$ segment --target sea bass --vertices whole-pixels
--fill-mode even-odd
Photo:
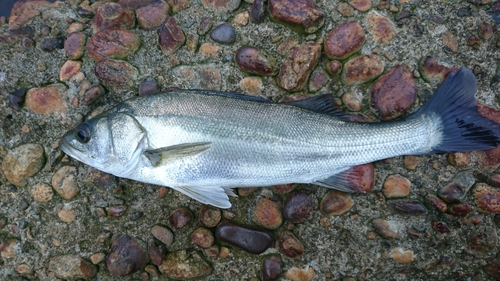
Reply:
[[[332,109],[332,95],[325,95],[290,103],[275,103],[262,99],[240,94],[198,90],[180,90],[135,98],[122,102],[112,109],[81,124],[64,135],[60,147],[68,155],[86,164],[113,175],[152,184],[168,186],[203,203],[226,209],[231,206],[228,195],[234,195],[231,188],[277,185],[291,183],[309,183],[350,192],[356,190],[347,185],[348,178],[343,172],[354,166],[396,156],[489,149],[500,145],[500,125],[479,115],[475,102],[476,84],[475,77],[469,69],[463,67],[458,70],[451,72],[426,104],[413,114],[399,121],[372,123],[356,123],[344,121],[342,114]]]

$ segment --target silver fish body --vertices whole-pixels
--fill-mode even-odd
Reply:
[[[311,183],[344,190],[340,174],[351,167],[381,159],[407,154],[423,154],[441,150],[448,133],[443,130],[447,120],[435,111],[419,112],[402,121],[379,123],[359,123],[345,122],[334,116],[305,109],[294,105],[255,101],[212,92],[180,90],[171,92],[139,97],[124,102],[107,112],[88,121],[65,135],[61,145],[62,150],[71,156],[87,164],[114,175],[153,184],[169,186],[207,204],[224,208],[231,207],[226,193],[231,194],[230,188],[241,187],[266,186],[290,183]],[[81,137],[87,137],[83,143]]]

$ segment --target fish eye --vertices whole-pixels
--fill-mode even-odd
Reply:
[[[91,134],[91,130],[89,125],[87,124],[89,123],[81,123],[77,128],[76,133],[76,137],[78,141],[82,143],[86,143],[90,140]]]

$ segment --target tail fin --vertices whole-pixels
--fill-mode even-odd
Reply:
[[[480,115],[477,109],[475,95],[477,90],[476,85],[476,80],[472,72],[468,68],[462,67],[461,68],[448,74],[444,81],[430,99],[414,116],[431,112],[437,115],[441,118],[443,131],[442,132],[442,141],[432,149],[431,153],[454,152],[460,152],[490,149],[500,145],[500,124],[494,122]]]

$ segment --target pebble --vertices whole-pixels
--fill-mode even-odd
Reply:
[[[282,185],[278,185],[270,187],[271,191],[277,194],[286,194],[294,190],[297,185],[295,184],[284,184]]]
[[[450,233],[450,231],[446,223],[442,221],[436,221],[432,223],[432,228],[439,232],[444,233]]]
[[[14,109],[16,110],[20,110],[22,107],[23,106],[26,94],[26,90],[25,88],[21,88],[17,90],[8,94],[9,106]]]
[[[256,23],[260,22],[264,15],[266,8],[265,10],[264,0],[254,0],[251,8],[250,14],[252,21]]]
[[[213,260],[215,260],[219,257],[220,251],[219,247],[218,245],[214,245],[206,249],[204,249],[206,256]]]
[[[63,198],[67,200],[71,200],[73,198],[78,194],[79,190],[77,186],[76,181],[77,172],[75,166],[63,166],[53,175],[51,184],[55,191]]]
[[[6,179],[11,183],[17,186],[22,187],[27,185],[27,179],[40,171],[43,167],[45,163],[44,148],[39,144],[27,143],[19,146],[11,150],[9,150],[3,159],[2,164],[2,172]]]
[[[488,183],[498,188],[499,186],[500,188],[500,174],[495,174],[491,176],[490,176],[488,180]]]
[[[172,12],[174,13],[178,13],[180,11],[189,7],[190,7],[190,1],[188,0],[167,0],[167,2],[170,6],[172,8]]]
[[[62,255],[50,258],[48,268],[48,270],[54,273],[58,278],[65,279],[92,279],[97,273],[97,268],[92,264],[88,262],[80,257],[71,255]]]
[[[472,34],[474,35],[469,36],[467,39],[467,45],[472,46],[479,46],[480,44],[481,39],[480,38],[478,35]]]
[[[490,172],[496,169],[500,163],[500,148],[495,148],[487,150],[474,152],[475,154],[481,169],[485,171],[490,171]]]
[[[122,5],[112,2],[108,2],[98,8],[96,13],[92,21],[91,25],[95,33],[107,29],[129,29],[133,27],[135,22],[134,13],[128,8],[122,6]]]
[[[209,17],[206,17],[202,18],[198,26],[198,27],[197,31],[199,35],[205,35],[211,28],[212,30],[213,23],[212,19]]]
[[[137,22],[142,29],[149,30],[154,30],[161,26],[164,21],[169,14],[169,5],[165,1],[161,0],[156,0],[146,5],[141,6],[136,9]],[[181,1],[175,1],[178,2],[183,2]]]
[[[43,183],[38,183],[32,187],[30,192],[34,200],[38,202],[45,203],[49,201],[53,198],[53,191],[51,187],[47,184]]]
[[[399,247],[392,250],[391,251],[391,255],[394,261],[401,264],[408,264],[413,262],[414,260],[414,255],[413,251],[409,250],[405,250]]]
[[[372,107],[383,120],[391,120],[401,115],[409,110],[414,103],[417,96],[416,94],[417,90],[412,73],[409,67],[405,65],[396,65],[375,81],[370,90],[371,102]]]
[[[310,92],[315,92],[319,90],[325,86],[329,80],[329,77],[325,70],[321,67],[317,67],[312,73],[309,80],[309,88]]]
[[[337,11],[345,17],[350,17],[354,14],[354,10],[348,3],[342,2],[341,2],[337,8]]]
[[[67,107],[66,103],[61,96],[65,95],[66,89],[65,85],[59,84],[52,84],[41,88],[33,88],[29,90],[26,95],[26,106],[35,113],[45,115],[54,113],[63,114],[67,111]]]
[[[75,220],[76,216],[76,212],[73,210],[65,207],[59,211],[58,212],[58,217],[63,221],[67,223],[71,223]]]
[[[218,69],[212,66],[204,65],[199,66],[181,66],[174,69],[174,77],[180,81],[188,84],[189,88],[196,89],[216,90],[220,90],[221,79],[221,75]]]
[[[241,26],[239,27],[245,26],[247,25],[249,20],[250,16],[249,12],[243,12],[238,14],[234,17],[233,22],[236,26]]]
[[[151,263],[152,263],[157,266],[161,265],[165,259],[167,252],[166,248],[162,245],[153,240],[149,243],[148,248],[148,252],[150,259]]]
[[[102,30],[94,34],[87,42],[87,50],[90,57],[96,62],[106,58],[111,58],[122,59],[137,51],[141,43],[140,37],[133,31],[129,30],[109,29]]]
[[[286,40],[279,45],[277,49],[278,54],[279,54],[283,56],[287,55],[292,49],[294,47],[299,44],[299,40],[296,38],[289,38],[291,39]]]
[[[213,270],[211,266],[203,259],[201,253],[197,251],[192,251],[188,252],[184,250],[177,251],[168,253],[163,262],[158,268],[161,272],[169,278],[176,279],[190,279],[201,278],[207,276],[211,274]]]
[[[344,69],[343,76],[342,76],[344,83],[348,85],[364,83],[373,79],[383,73],[384,68],[385,64],[380,56],[373,54],[368,55],[363,55],[355,57],[351,59],[345,64]]]
[[[420,72],[423,78],[428,82],[434,85],[442,83],[446,77],[451,71],[455,70],[455,68],[446,67],[443,63],[439,61],[435,58],[431,56],[426,56],[421,63]]]
[[[193,216],[191,212],[186,208],[179,208],[175,210],[169,215],[169,222],[171,227],[175,230],[177,230],[185,226],[193,220]]]
[[[126,61],[109,59],[103,59],[95,64],[95,75],[104,86],[113,91],[118,92],[126,91],[134,86],[137,79],[139,75],[138,69],[127,62]]]
[[[338,61],[333,60],[326,64],[326,70],[332,77],[336,76],[340,74],[342,70],[342,64]]]
[[[258,96],[262,93],[263,89],[263,83],[261,78],[259,77],[246,77],[241,80],[239,84],[242,91],[243,92],[250,95],[254,96]]]
[[[147,77],[143,79],[139,87],[139,95],[149,95],[157,93],[160,91],[159,86],[155,79],[150,77]]]
[[[407,197],[409,194],[411,183],[408,179],[398,174],[394,175],[392,175],[388,176],[384,182],[382,191],[384,194],[386,198],[405,197]]]
[[[185,40],[185,36],[182,30],[176,22],[175,18],[168,16],[165,20],[161,26],[159,30],[159,41],[160,47],[163,52],[166,56],[170,56],[172,54],[184,44]]]
[[[300,33],[313,33],[323,26],[325,18],[325,13],[314,1],[308,0],[268,0],[268,8],[272,20],[283,24]]]
[[[206,228],[202,227],[198,227],[191,235],[191,241],[201,248],[206,249],[210,248],[213,245],[214,241],[214,236],[210,230]]]
[[[94,168],[92,168],[89,172],[87,178],[88,182],[95,186],[95,187],[107,190],[112,190],[115,185],[115,176],[112,175],[101,171]]]
[[[421,163],[422,159],[422,157],[413,155],[405,155],[403,158],[403,163],[406,169],[411,170],[415,170],[417,166]]]
[[[475,185],[473,192],[474,199],[479,211],[486,213],[500,213],[500,192],[498,189],[488,185],[484,183],[479,183]]]
[[[319,44],[312,42],[307,42],[293,47],[281,67],[278,76],[278,84],[287,91],[299,91],[304,88],[310,74],[318,62],[321,55],[321,47]]]
[[[70,34],[75,32],[79,32],[83,30],[85,27],[83,23],[79,22],[75,22],[71,24],[70,25],[67,30],[67,33]]]
[[[456,174],[452,182],[438,190],[437,195],[447,203],[457,203],[462,202],[470,188],[472,187],[475,182],[473,175],[468,171],[464,171]]]
[[[246,188],[238,188],[238,196],[244,197],[248,196],[261,188],[257,187],[248,187]]]
[[[364,24],[373,40],[376,44],[384,46],[390,44],[395,34],[395,25],[392,21],[385,17],[377,13],[372,12],[367,15],[365,19]]]
[[[226,44],[231,44],[235,42],[235,31],[233,26],[229,24],[221,24],[213,29],[210,34],[210,37],[215,41],[219,43]]]
[[[446,212],[448,207],[446,203],[442,200],[433,194],[428,194],[427,199],[428,197],[429,202],[434,206],[437,211],[442,212]]]
[[[365,34],[363,29],[361,25],[357,22],[351,21],[353,22],[347,22],[337,27],[329,32],[324,42],[324,46],[326,55],[331,59],[343,60],[360,50],[363,45],[365,41]]]
[[[285,277],[291,280],[292,281],[312,281],[316,274],[313,268],[311,267],[306,268],[308,269],[302,269],[294,267],[292,267],[285,273]]]
[[[301,256],[304,252],[304,248],[302,244],[298,238],[291,232],[287,230],[286,230],[281,233],[279,238],[278,241],[278,245],[281,252],[285,255],[291,258],[300,259]]]
[[[484,22],[480,24],[478,28],[478,33],[480,37],[486,40],[490,39],[493,36],[494,26],[486,22]]]
[[[453,35],[448,31],[447,31],[442,34],[444,48],[449,51],[453,53],[456,53],[458,50],[458,42]]]
[[[371,7],[371,0],[349,0],[349,5],[351,6],[360,12],[364,12],[368,11]]]
[[[393,200],[387,201],[387,203],[390,209],[396,213],[403,214],[413,215],[417,215],[426,214],[427,212],[426,208],[419,202],[414,200],[406,200],[400,199],[402,200]]]
[[[291,194],[286,200],[284,204],[283,211],[283,215],[285,220],[292,223],[300,223],[305,221],[311,218],[317,208],[318,203],[316,198],[311,194],[307,193],[303,191],[299,191]]]
[[[274,75],[277,73],[277,69],[274,64],[263,51],[257,48],[249,46],[241,46],[237,51],[235,55],[235,61],[239,68],[243,71],[254,74],[263,75]]]
[[[105,89],[99,84],[95,84],[97,85],[93,85],[87,90],[86,90],[83,96],[83,101],[85,104],[89,104],[93,103],[96,99],[105,93]]]
[[[425,268],[427,270],[438,267],[439,266],[451,266],[455,263],[456,259],[452,257],[448,256],[440,255],[437,261],[431,264]]]
[[[261,271],[262,277],[261,275],[262,281],[275,281],[280,279],[283,267],[283,263],[281,257],[277,255],[268,255],[270,256],[266,256],[262,262]]]
[[[260,197],[256,202],[252,210],[252,221],[258,225],[268,229],[277,229],[281,225],[283,221],[283,217],[281,213],[281,205],[279,202],[269,199],[265,197]]]
[[[130,221],[136,221],[140,219],[144,214],[140,211],[136,211],[131,214],[130,215],[129,217]]]
[[[111,247],[106,260],[106,266],[111,273],[118,276],[124,276],[129,275],[143,268],[149,260],[148,256],[146,252],[147,246],[142,242],[131,237],[131,236],[124,234],[114,234],[111,240]]]
[[[188,50],[193,51],[191,52],[196,52],[198,45],[199,40],[199,36],[196,34],[191,34],[187,36],[187,43],[186,43]]]
[[[266,231],[243,225],[241,225],[226,221],[219,223],[216,229],[215,236],[220,241],[230,244],[243,250],[251,254],[259,254],[271,247],[273,241],[272,237],[272,233]]]
[[[64,48],[66,52],[68,59],[79,59],[83,56],[85,47],[86,39],[86,35],[82,32],[74,32],[70,34],[64,42]]]
[[[470,205],[466,203],[459,203],[457,204],[453,204],[449,206],[448,207],[447,209],[449,213],[456,216],[463,217],[467,216],[471,211],[472,210]]]
[[[204,56],[216,58],[214,57],[218,57],[218,55],[219,47],[211,44],[209,43],[202,43],[200,46],[199,53]]]
[[[123,213],[125,213],[128,208],[124,205],[120,205],[116,206],[112,206],[108,208],[107,212],[108,216],[113,217],[119,217],[123,215]]]
[[[500,279],[500,260],[497,258],[496,258],[492,260],[487,260],[485,265],[482,267],[485,272],[489,275],[497,279]]]
[[[94,253],[96,254],[92,254],[90,257],[91,262],[96,265],[103,261],[105,258],[106,257],[104,253]]]
[[[468,244],[471,250],[478,253],[486,253],[490,252],[494,250],[497,244],[497,236],[496,229],[491,227],[485,226],[481,226],[473,231],[468,238]]]
[[[82,65],[82,61],[68,60],[63,65],[60,70],[59,75],[59,80],[62,81],[66,81],[68,80],[75,75],[80,71]]]
[[[221,213],[220,209],[206,205],[203,205],[200,210],[199,216],[199,220],[202,225],[206,227],[211,228],[215,227],[220,222],[221,218]]]
[[[346,212],[351,209],[354,204],[350,194],[338,191],[332,190],[327,193],[323,198],[320,203],[320,210],[323,214],[328,216],[335,215],[340,215]]]
[[[171,245],[174,240],[174,234],[166,227],[160,225],[156,225],[151,228],[151,233],[155,238],[159,240],[168,247],[172,246]]]
[[[375,231],[383,237],[389,239],[395,239],[399,238],[398,231],[399,223],[396,221],[389,221],[380,219],[376,219],[372,221],[372,225]]]
[[[457,152],[453,153],[449,153],[448,156],[448,162],[452,165],[458,167],[462,167],[467,166],[470,162],[470,157],[469,153],[465,152]]]
[[[33,273],[33,270],[29,265],[25,264],[21,264],[17,266],[16,265],[15,270],[16,272],[22,275],[28,275]]]
[[[64,39],[62,38],[50,38],[42,41],[40,46],[43,51],[48,52],[52,52],[58,49],[63,49],[64,47]]]

